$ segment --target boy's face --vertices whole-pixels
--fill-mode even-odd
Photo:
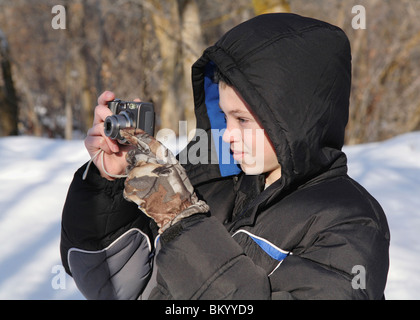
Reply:
[[[242,169],[246,174],[253,175],[264,173],[266,174],[266,184],[270,184],[280,178],[281,174],[281,168],[274,149],[264,130],[254,117],[248,108],[246,103],[233,87],[229,86],[222,82],[219,83],[219,105],[226,118],[227,128],[223,135],[223,141],[229,143],[234,158],[240,165]]]

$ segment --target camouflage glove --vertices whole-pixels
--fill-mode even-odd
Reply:
[[[159,233],[163,233],[169,227],[184,218],[197,213],[204,213],[209,211],[209,207],[205,202],[198,199],[184,169],[169,150],[158,141],[140,129],[122,129],[120,135],[136,148],[128,152],[126,158],[128,163],[127,172],[127,177],[125,183],[124,198],[137,204],[140,210],[153,219],[159,227]]]

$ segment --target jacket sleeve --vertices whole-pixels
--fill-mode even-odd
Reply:
[[[264,270],[254,264],[252,260],[244,254],[243,249],[231,236],[224,227],[216,218],[197,215],[181,221],[163,233],[160,238],[161,247],[156,260],[158,270],[157,285],[149,299],[158,299],[168,296],[175,299],[269,299],[271,295],[269,280]]]
[[[96,167],[92,166],[86,179],[82,181],[82,175],[86,167],[84,164],[75,174],[69,189],[62,215],[62,225],[60,251],[63,265],[68,273],[73,277],[76,284],[84,296],[89,299],[135,299],[139,296],[146,285],[150,276],[152,267],[152,254],[153,249],[151,241],[152,234],[149,225],[150,219],[140,212],[135,204],[126,201],[123,197],[124,179],[109,181],[101,177]]]

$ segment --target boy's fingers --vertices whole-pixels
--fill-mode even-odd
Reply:
[[[108,116],[112,115],[112,114],[111,110],[107,107],[103,105],[99,105],[95,108],[93,126],[94,126],[100,123],[103,123]]]
[[[90,143],[90,141],[98,142],[99,140],[101,143],[101,145],[90,145],[88,146],[92,149],[93,148],[102,149],[107,153],[116,153],[120,151],[118,142],[109,138],[105,136],[103,126],[103,122],[95,125],[91,128],[88,130],[87,137],[97,137],[102,139],[89,140],[86,142]],[[101,148],[103,147],[105,143],[106,147],[107,148]]]
[[[107,105],[108,102],[114,100],[115,98],[115,94],[113,92],[109,91],[104,91],[98,98],[98,105]]]
[[[112,152],[105,140],[106,139],[101,136],[88,136],[85,140],[85,144],[86,148],[91,156],[95,155],[98,151],[99,150],[103,150],[106,154],[111,154]]]

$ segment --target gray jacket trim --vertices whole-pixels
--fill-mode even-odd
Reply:
[[[69,266],[75,282],[78,288],[87,299],[137,299],[147,284],[151,275],[153,259],[152,254],[152,249],[149,237],[140,230],[135,228],[127,231],[107,247],[101,250],[95,251],[89,251],[76,248],[71,248],[68,252],[68,258]]]
[[[143,290],[141,295],[138,298],[138,300],[148,300],[153,290],[157,285],[157,276],[158,268],[156,262],[156,258],[161,248],[161,242],[159,241],[160,235],[158,235],[155,240],[154,245],[155,251],[153,257],[153,268],[151,274],[151,275],[147,284]]]

